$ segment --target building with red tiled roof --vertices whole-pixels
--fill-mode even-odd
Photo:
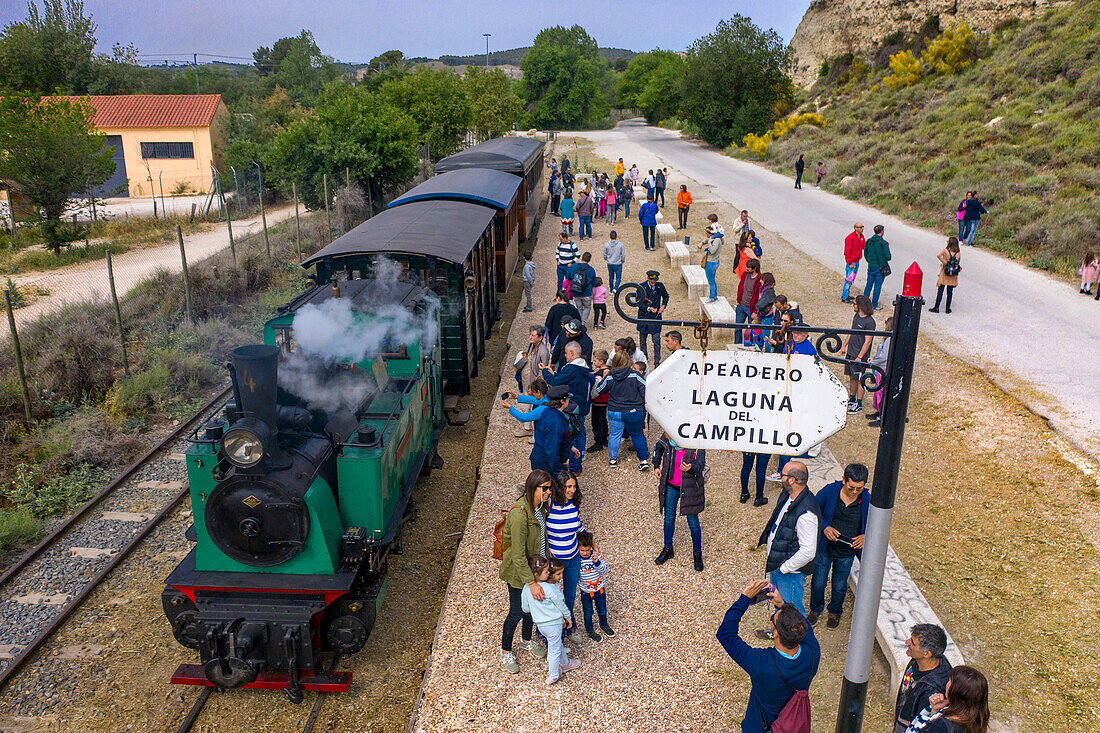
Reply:
[[[202,95],[93,95],[66,99],[84,101],[94,109],[93,123],[97,131],[106,136],[108,145],[115,150],[116,173],[95,192],[103,197],[124,196],[143,197],[208,192],[212,181],[211,165],[221,169],[229,113],[219,94]]]

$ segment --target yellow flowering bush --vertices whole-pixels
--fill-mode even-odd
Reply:
[[[882,82],[891,89],[901,89],[915,84],[920,78],[922,72],[921,63],[910,50],[905,50],[891,56],[889,63],[892,73]]]
[[[976,38],[972,29],[965,23],[961,23],[954,28],[946,30],[930,43],[923,53],[921,59],[924,65],[936,73],[943,75],[957,73],[967,67],[973,61],[976,44]]]
[[[772,137],[770,130],[761,137],[751,133],[744,136],[743,141],[743,146],[761,158],[766,158]]]

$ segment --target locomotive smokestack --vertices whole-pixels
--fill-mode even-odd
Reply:
[[[276,430],[276,412],[278,347],[261,344],[238,347],[232,351],[234,388],[239,397],[238,408],[242,416],[255,418],[267,424],[272,431]]]

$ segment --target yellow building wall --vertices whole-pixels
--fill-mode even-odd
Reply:
[[[162,180],[164,196],[172,195],[183,181],[189,186],[188,193],[208,193],[212,182],[211,163],[221,170],[228,117],[228,110],[222,104],[210,127],[190,128],[99,128],[101,135],[121,135],[130,197],[160,196]],[[195,157],[189,159],[142,159],[141,142],[192,142]]]

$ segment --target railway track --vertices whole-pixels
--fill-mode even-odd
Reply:
[[[176,733],[189,733],[197,721],[202,711],[215,689],[211,687],[204,687],[178,729]],[[302,733],[312,733],[325,699],[329,693],[321,691],[317,693],[309,715],[302,728]],[[342,657],[337,655],[332,660],[329,666],[329,672],[335,671]]]
[[[230,393],[227,387],[120,474],[0,576],[0,691],[7,684],[106,577],[183,501],[188,492],[182,452],[171,450]],[[155,466],[164,457],[179,465],[173,469]]]

